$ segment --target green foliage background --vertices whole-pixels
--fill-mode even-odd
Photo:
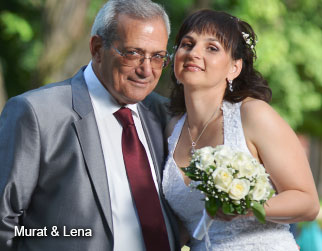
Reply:
[[[211,8],[228,12],[250,23],[257,33],[259,42],[256,47],[258,59],[255,67],[263,74],[268,81],[273,91],[272,105],[295,130],[311,135],[322,136],[322,71],[321,67],[322,59],[322,0],[210,0],[206,1],[188,0],[158,0],[157,2],[163,5],[169,14],[172,26],[172,32],[169,43],[169,51],[171,51],[175,35],[182,21],[188,14],[201,7],[205,7],[205,2]],[[34,87],[33,76],[37,75],[36,66],[39,56],[43,51],[43,35],[46,30],[46,23],[42,21],[41,17],[46,0],[12,0],[0,2],[0,63],[3,69],[6,88],[9,97],[19,94]],[[105,1],[101,0],[92,0],[87,10],[87,25],[91,25],[97,11]],[[171,84],[169,78],[169,70],[166,70],[157,89],[161,94],[168,95]]]

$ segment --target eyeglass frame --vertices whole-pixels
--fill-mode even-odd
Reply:
[[[170,54],[166,51],[166,55],[161,57],[164,59],[165,59],[161,68],[156,68],[152,67],[152,61],[151,61],[155,55],[153,55],[149,57],[147,57],[143,54],[139,53],[139,50],[137,53],[142,56],[141,57],[139,60],[139,64],[136,66],[139,66],[143,64],[145,59],[150,59],[150,63],[152,68],[155,69],[165,69],[168,65],[171,60],[171,58]],[[118,54],[124,58],[126,58],[126,56],[124,52],[122,52],[115,47],[116,46],[111,45],[111,46]],[[132,65],[127,65],[130,66]]]

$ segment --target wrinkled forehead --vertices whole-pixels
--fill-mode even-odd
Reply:
[[[166,27],[162,19],[154,19],[148,20],[139,18],[135,18],[125,15],[121,16],[120,14],[118,21],[120,21],[118,24],[118,28],[117,32],[118,36],[116,42],[117,45],[124,48],[134,48],[143,50],[149,52],[162,51],[166,51],[167,49],[168,36],[167,32]]]

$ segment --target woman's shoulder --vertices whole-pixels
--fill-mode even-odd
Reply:
[[[241,117],[244,130],[251,134],[256,134],[261,135],[271,133],[279,131],[279,132],[290,129],[289,125],[282,118],[269,104],[264,101],[257,99],[252,98],[248,98],[243,101],[240,109],[241,113]]]
[[[241,115],[245,120],[255,120],[259,122],[262,120],[266,120],[269,118],[279,116],[275,110],[266,102],[265,101],[253,98],[246,98],[246,99],[242,101],[241,108],[240,107]]]
[[[267,109],[271,108],[272,109],[270,105],[266,102],[262,100],[254,98],[249,97],[245,99],[241,102],[241,109],[245,110],[246,109],[252,109],[252,110],[257,108],[260,109]]]

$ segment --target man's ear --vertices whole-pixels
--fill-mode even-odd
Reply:
[[[232,63],[227,79],[232,80],[233,80],[238,77],[242,69],[242,59],[237,59],[239,60],[233,60]]]
[[[97,62],[98,64],[101,60],[102,52],[104,48],[103,43],[103,41],[101,37],[97,35],[95,35],[91,37],[90,42],[90,51],[92,56],[92,60]]]

